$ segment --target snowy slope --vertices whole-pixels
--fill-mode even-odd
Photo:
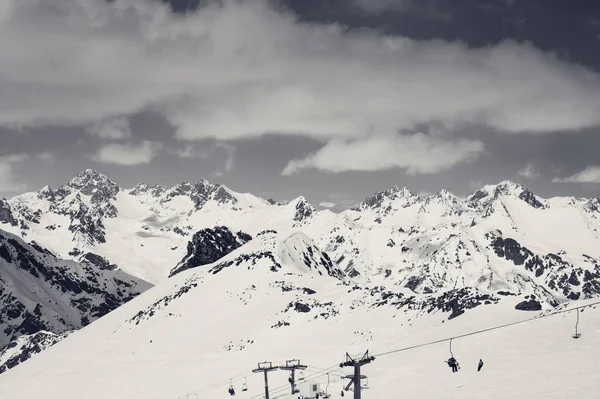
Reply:
[[[451,309],[424,306],[426,295],[405,301],[400,293],[351,283],[327,260],[328,256],[303,233],[267,233],[258,236],[214,263],[181,272],[16,368],[0,375],[0,397],[27,399],[39,398],[140,399],[192,397],[225,398],[230,376],[241,398],[261,398],[263,391],[263,375],[250,373],[259,361],[271,361],[276,365],[295,358],[310,366],[305,376],[330,366],[330,392],[338,393],[343,384],[338,377],[351,371],[337,368],[346,352],[355,353],[368,349],[375,355],[389,350],[449,337],[478,329],[534,317],[542,312],[515,312],[514,307],[522,298],[508,296],[481,303],[461,316],[448,320]],[[575,342],[570,336],[574,326],[574,314],[564,314],[487,333],[454,340],[452,348],[463,369],[453,375],[443,362],[450,356],[448,342],[378,357],[364,369],[370,388],[362,393],[364,398],[487,398],[494,397],[595,398],[599,388],[597,355],[600,342],[600,309],[587,308],[582,314],[579,330],[584,336]],[[286,372],[277,371],[269,374],[269,380],[274,398],[290,398]],[[474,370],[480,357],[486,363],[481,373]],[[239,391],[245,377],[250,388],[247,392]],[[323,373],[317,381],[325,387],[327,379]],[[453,300],[442,300],[439,305],[450,304]]]
[[[43,331],[54,333],[61,333],[82,327],[102,316],[149,288],[149,284],[133,277],[102,262],[102,259],[88,252],[81,263],[61,259],[51,252],[35,243],[27,244],[17,237],[0,229],[0,300],[1,304],[0,317],[0,348],[23,335],[31,335]],[[37,336],[37,342],[29,340],[27,344],[45,342]],[[27,343],[19,342],[19,348],[23,346]]]

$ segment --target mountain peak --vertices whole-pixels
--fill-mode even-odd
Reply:
[[[73,179],[71,179],[67,185],[72,188],[81,189],[90,184],[97,185],[107,185],[116,186],[116,184],[110,180],[109,180],[107,176],[92,169],[87,169],[77,174]]]
[[[529,204],[531,206],[538,209],[547,207],[544,200],[539,199],[535,194],[525,187],[518,183],[509,180],[505,180],[495,185],[487,185],[471,194],[468,198],[472,204],[479,203],[488,203],[492,200],[497,199],[502,196],[509,196],[518,198]]]
[[[55,193],[53,189],[48,185],[47,185],[40,189],[38,193],[38,198],[43,199],[47,199],[51,201],[55,200]]]
[[[300,196],[289,202],[291,203],[287,205],[295,207],[295,213],[294,220],[299,222],[310,218],[317,210],[308,202],[304,196]]]
[[[66,185],[68,188],[78,190],[81,194],[89,196],[96,202],[102,201],[109,198],[114,198],[120,189],[118,185],[110,180],[109,180],[107,176],[92,169],[86,169],[78,174]]]
[[[374,208],[381,207],[384,202],[388,201],[392,201],[400,199],[406,199],[407,201],[412,203],[415,199],[419,198],[418,195],[413,192],[406,187],[400,188],[394,185],[387,189],[376,193],[372,196],[367,198],[363,202],[358,205],[357,209]]]

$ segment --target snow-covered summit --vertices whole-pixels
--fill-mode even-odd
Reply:
[[[404,207],[410,206],[419,200],[419,196],[411,191],[407,187],[400,188],[397,186],[392,186],[385,190],[378,192],[362,201],[354,210],[362,210],[386,207],[392,202],[396,202],[401,201]]]
[[[68,182],[66,186],[61,187],[59,191],[71,191],[66,188],[79,191],[78,192],[86,196],[90,196],[92,202],[101,202],[115,197],[120,189],[118,185],[112,181],[105,175],[91,169],[87,169],[81,172]]]

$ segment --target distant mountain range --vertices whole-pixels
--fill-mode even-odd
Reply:
[[[233,191],[226,187],[203,180],[194,184],[185,182],[170,188],[143,184],[125,190],[100,173],[88,169],[57,190],[48,187],[0,202],[0,261],[2,265],[2,299],[6,304],[1,320],[5,335],[1,344],[12,342],[12,347],[28,347],[19,336],[46,331],[57,335],[87,324],[155,284],[200,270],[213,275],[230,268],[263,269],[283,275],[296,272],[316,278],[332,279],[343,286],[357,286],[364,295],[354,306],[369,308],[382,306],[442,313],[453,319],[476,307],[506,301],[519,310],[549,309],[565,302],[596,297],[600,292],[600,201],[596,198],[557,197],[544,200],[519,184],[508,181],[484,187],[463,198],[444,191],[428,196],[418,196],[406,188],[391,187],[364,200],[357,207],[338,213],[316,209],[301,196],[285,204]],[[345,305],[324,305],[330,318],[345,309]],[[313,307],[307,301],[289,304],[297,311]],[[37,342],[56,341],[52,336],[36,337]],[[139,320],[149,317],[155,310],[140,312]],[[304,294],[310,297],[310,286]]]

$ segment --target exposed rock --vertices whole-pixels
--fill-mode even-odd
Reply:
[[[0,350],[0,374],[18,365],[60,341],[68,336],[70,332],[65,332],[60,334],[56,334],[46,331],[40,331],[31,335],[23,335],[10,343]]]
[[[537,209],[544,209],[545,205],[537,199],[537,197],[531,192],[525,189],[519,196],[519,198],[527,203],[531,206]]]
[[[520,245],[516,240],[509,238],[504,239],[492,233],[487,234],[496,255],[510,261],[517,266],[523,266],[524,270],[532,273],[535,277],[540,279],[544,286],[554,293],[572,300],[592,298],[600,294],[600,263],[596,263],[593,271],[585,270],[566,261],[559,255],[553,254],[537,255],[527,248]],[[553,300],[550,304],[557,305],[559,301]],[[585,284],[580,284],[582,279]]]
[[[85,263],[93,265],[97,267],[102,270],[117,270],[117,265],[111,263],[105,258],[99,255],[89,252],[80,258],[81,263]]]
[[[219,226],[211,229],[209,228],[198,231],[192,238],[187,247],[187,254],[170,273],[169,278],[185,270],[216,262],[253,238],[251,236],[241,231],[234,234],[226,226]]]
[[[531,299],[527,301],[523,301],[519,303],[515,306],[515,309],[525,311],[538,311],[542,309],[542,306],[540,302],[539,302],[535,300]]]
[[[0,223],[9,224],[13,226],[17,226],[18,224],[17,220],[13,217],[12,211],[10,206],[6,200],[6,199],[2,198],[1,200],[0,198]]]
[[[296,205],[296,211],[294,216],[294,220],[299,222],[305,220],[309,218],[314,214],[316,210],[301,196]]]
[[[79,328],[104,315],[146,290],[150,285],[121,271],[103,268],[84,262],[79,265],[73,262],[60,259],[50,251],[33,242],[29,244],[10,234],[0,231],[0,330],[0,347],[22,335],[31,335],[41,331],[49,331],[57,334]],[[28,288],[32,294],[25,296],[16,288],[22,285],[22,281],[27,281]],[[62,298],[59,304],[52,298]]]

